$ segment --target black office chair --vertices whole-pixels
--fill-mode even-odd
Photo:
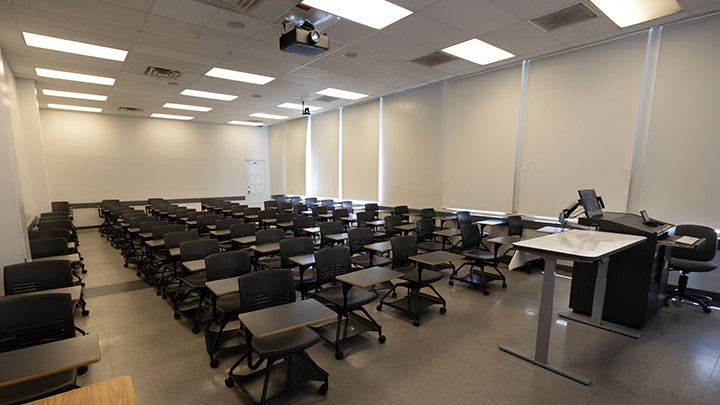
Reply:
[[[44,230],[40,230],[29,232],[29,240],[41,239],[48,238],[61,237],[66,239],[68,243],[73,242],[71,232],[66,229],[48,229]],[[78,249],[78,244],[76,243],[74,248],[69,248],[70,253],[77,253],[80,255],[80,259],[84,260]]]
[[[269,201],[264,201],[264,210],[270,210],[274,209],[276,210],[278,206],[278,201],[274,200],[267,200]]]
[[[236,250],[241,247],[231,240],[234,239],[249,236],[253,236],[257,231],[257,224],[253,223],[240,223],[229,226],[231,242],[229,247],[225,244],[221,243],[221,247],[226,250],[230,250],[231,249]]]
[[[197,215],[196,222],[197,220],[197,229],[200,236],[209,235],[209,230],[208,225],[214,225],[216,221],[223,219],[223,217],[219,215],[213,214],[204,214],[202,215]]]
[[[53,201],[55,202],[51,202],[51,210],[54,212],[62,212],[69,213],[70,211],[70,207],[69,202],[65,201]]]
[[[433,219],[436,215],[434,208],[425,208],[421,210],[421,218],[424,219]]]
[[[457,218],[458,228],[464,225],[468,224],[472,224],[472,218],[471,214],[467,211],[460,211],[456,213]]]
[[[145,272],[146,279],[154,284],[157,290],[155,294],[160,295],[161,291],[161,285],[163,281],[163,271],[161,270],[164,264],[168,262],[169,256],[167,245],[161,248],[157,248],[153,250],[151,255],[147,256],[144,250],[143,256],[137,268],[142,271],[141,264],[147,261],[148,265]],[[179,224],[171,225],[166,222],[158,222],[153,223],[143,223],[141,227],[141,233],[144,227],[151,226],[152,240],[164,240],[166,234],[184,231],[184,226]]]
[[[256,232],[256,245],[262,245],[281,242],[285,238],[285,234],[283,230],[275,228],[263,230]],[[257,264],[263,269],[277,269],[282,267],[281,260],[278,256],[266,256],[259,259]]]
[[[396,227],[402,224],[402,217],[396,214],[394,215],[384,217],[385,226],[385,237],[390,238],[395,236],[399,236],[401,234],[400,230],[396,229]]]
[[[296,287],[304,298],[315,280],[315,271],[312,269],[305,269],[301,276],[301,272],[299,266],[290,260],[290,257],[313,254],[315,250],[313,242],[310,237],[294,237],[296,238],[285,239],[279,242],[280,250],[281,267],[287,269],[291,269],[293,273],[293,278],[296,283]]]
[[[357,227],[360,228],[368,227],[367,222],[376,220],[375,213],[372,211],[364,211],[362,212],[358,212],[356,216],[357,223]],[[375,239],[379,239],[383,237],[385,233],[377,231],[373,231],[373,236]]]
[[[393,210],[393,215],[400,216],[402,224],[403,223],[409,223],[409,217],[403,215],[405,214],[409,214],[409,209],[407,205],[401,205],[399,206],[395,206]]]
[[[171,232],[164,235],[165,245],[165,249],[157,254],[155,259],[163,263],[159,284],[162,286],[157,288],[161,291],[163,299],[167,298],[168,292],[177,294],[177,290],[167,290],[173,284],[179,288],[179,280],[182,274],[176,266],[181,256],[171,256],[170,249],[179,248],[182,242],[194,240],[199,240],[199,236],[196,230],[190,231],[185,231]]]
[[[277,211],[273,210],[263,210],[265,211],[261,211],[258,213],[258,217],[259,227],[262,228],[266,228],[270,225],[266,222],[263,220],[276,219],[277,217]]]
[[[371,254],[363,247],[365,246],[374,243],[373,233],[370,228],[357,228],[348,230],[348,244],[351,255],[351,262],[356,266],[363,268],[371,267],[371,262],[372,260],[372,266],[376,266],[380,267],[385,266],[391,263],[390,259],[386,257],[378,255],[374,255],[371,260]]]
[[[345,247],[339,246],[322,249],[314,253],[315,259],[316,283],[312,297],[325,304],[337,313],[336,333],[334,342],[329,342],[335,347],[335,359],[340,360],[345,356],[340,349],[340,336],[342,327],[348,328],[351,314],[362,323],[371,322],[379,332],[379,343],[384,343],[386,339],[382,334],[380,326],[363,306],[373,301],[378,297],[375,293],[353,286],[347,291],[347,299],[345,299],[342,285],[326,286],[330,283],[335,283],[335,277],[352,271],[350,251]],[[366,318],[365,320],[352,312],[358,310],[362,311]]]
[[[328,390],[328,373],[316,364],[305,351],[319,341],[318,335],[308,328],[304,327],[290,331],[284,332],[261,338],[253,337],[251,333],[245,333],[248,341],[246,353],[228,370],[228,376],[225,381],[227,387],[234,386],[233,371],[246,359],[249,370],[257,370],[263,362],[267,360],[265,381],[261,398],[261,404],[265,404],[269,382],[269,378],[275,363],[279,360],[296,356],[300,356],[305,364],[313,369],[323,383],[319,388],[319,392],[324,395]],[[241,312],[250,312],[279,305],[295,302],[295,292],[293,288],[293,277],[291,271],[284,269],[251,273],[238,278]],[[258,362],[253,363],[252,357],[253,352],[259,356]]]
[[[343,226],[341,222],[337,221],[332,221],[319,224],[321,241],[321,246],[332,246],[335,242],[332,240],[327,238],[328,235],[332,235],[339,234],[343,233]]]
[[[72,269],[70,261],[64,260],[49,260],[47,261],[42,261],[22,263],[10,265],[4,267],[4,290],[6,295],[10,295],[19,294],[36,291],[41,291],[74,286]],[[78,302],[81,307],[81,314],[85,316],[89,315],[89,310],[86,309],[86,302],[81,294],[80,298]]]
[[[0,298],[0,334],[0,353],[8,352],[38,345],[75,337],[75,331],[71,298],[70,294],[47,294],[42,295],[11,297]],[[71,390],[76,388],[78,369],[64,371],[0,388],[0,399],[2,403],[13,404],[25,403]],[[7,364],[3,367],[21,367],[17,364]]]
[[[175,296],[173,308],[174,312],[174,318],[178,319],[183,315],[193,322],[192,332],[195,334],[199,332],[199,326],[201,319],[203,306],[207,293],[207,289],[204,283],[207,281],[205,272],[201,271],[193,274],[188,272],[181,278]],[[220,247],[218,241],[213,239],[201,239],[180,242],[181,262],[203,259],[211,254],[220,252]],[[197,307],[193,310],[181,311],[180,306],[184,301],[192,295],[198,296],[199,300]],[[184,295],[180,295],[184,288],[185,287]]]
[[[337,209],[333,210],[332,215],[333,213],[333,220],[337,221],[341,221],[341,219],[345,217],[349,217],[349,212],[347,209],[341,208],[342,209]]]
[[[464,224],[460,226],[461,234],[461,254],[470,261],[464,263],[452,272],[450,279],[449,285],[455,285],[453,280],[463,266],[470,265],[469,273],[464,281],[481,286],[483,290],[483,294],[487,296],[489,293],[487,289],[487,282],[494,280],[502,280],[502,289],[507,287],[506,279],[502,272],[498,269],[494,254],[485,250],[480,250],[481,241],[480,232],[478,226],[474,224]],[[495,270],[497,274],[487,274],[484,269],[486,266],[491,267]],[[480,273],[474,271],[475,266],[480,267]]]
[[[350,214],[354,213],[353,212],[353,205],[352,201],[342,201],[342,203],[341,204],[343,209],[347,209]]]
[[[238,294],[232,294],[220,297],[213,296],[213,322],[208,323],[205,335],[207,351],[210,357],[210,368],[217,368],[219,363],[215,356],[219,351],[237,347],[244,344],[244,340],[237,336],[239,330],[227,332],[223,338],[225,328],[229,322],[236,321],[241,308]],[[239,277],[252,271],[250,256],[248,252],[234,251],[211,254],[205,258],[206,268],[206,276],[208,282],[216,280]],[[220,326],[217,331],[210,331],[213,324]],[[226,340],[225,344],[218,346],[221,340]],[[232,339],[237,344],[230,344],[228,339]]]
[[[294,235],[295,237],[306,236],[305,228],[314,227],[315,225],[313,217],[303,216],[297,216],[292,219]]]
[[[305,198],[305,204],[307,207],[311,207],[315,204],[316,204],[318,200],[317,199],[316,197],[307,197],[309,198]]]
[[[297,216],[301,216],[305,214],[301,213],[308,210],[308,208],[306,204],[304,204],[298,203],[298,204],[293,205],[293,213]]]
[[[292,204],[290,202],[284,201],[278,201],[278,212],[286,212],[287,209],[291,209],[292,208]]]
[[[373,217],[377,217],[377,212],[379,209],[379,207],[377,203],[366,203],[365,206],[365,212],[371,212],[373,215]]]
[[[718,248],[718,235],[714,229],[706,226],[698,225],[678,225],[675,230],[675,235],[689,236],[699,238],[706,238],[705,243],[696,249],[688,248],[672,248],[669,266],[670,270],[679,271],[678,288],[664,298],[666,307],[670,300],[676,300],[681,302],[684,299],[700,305],[705,313],[711,313],[712,297],[686,292],[690,272],[707,272],[715,270],[718,266],[713,261],[716,255]]]
[[[328,210],[326,206],[316,206],[311,208],[313,219],[317,222],[321,222],[326,220],[320,216],[328,213]]]
[[[424,218],[416,221],[417,248],[427,251],[435,251],[443,249],[443,243],[435,241],[435,236],[433,233],[435,228],[434,219],[428,218]]]

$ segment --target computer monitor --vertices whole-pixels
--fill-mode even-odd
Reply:
[[[584,190],[578,190],[580,198],[580,202],[584,208],[586,216],[589,218],[597,217],[603,214],[603,211],[595,191],[594,189],[588,189]]]

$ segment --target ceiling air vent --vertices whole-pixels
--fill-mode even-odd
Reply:
[[[438,51],[418,58],[411,61],[417,63],[430,68],[445,63],[458,59],[457,57]]]
[[[163,79],[174,80],[178,79],[182,74],[181,72],[174,70],[166,69],[152,66],[148,66],[145,70],[143,74],[148,76],[155,77]]]
[[[144,109],[136,107],[120,106],[122,107],[118,107],[119,112],[120,111],[134,113],[141,113],[145,110]]]
[[[246,15],[249,15],[255,7],[264,2],[266,0],[194,0],[197,2],[213,6]]]
[[[597,17],[597,14],[594,12],[583,3],[578,3],[571,6],[531,19],[530,22],[547,32],[547,31],[551,31]]]
[[[335,102],[340,100],[341,99],[337,97],[327,96],[322,96],[311,100],[314,101],[330,103]]]

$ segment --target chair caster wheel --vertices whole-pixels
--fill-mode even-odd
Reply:
[[[141,276],[141,272],[140,271],[136,271],[136,276],[140,277]]]
[[[322,395],[326,395],[328,391],[328,386],[327,384],[323,384],[319,387],[318,392]]]
[[[85,269],[84,269],[80,272],[83,274],[87,274],[87,270]]]
[[[123,266],[124,268],[128,268],[129,266],[129,264],[128,263],[124,263]]]
[[[162,299],[166,299],[167,297],[167,295],[166,294],[162,294]]]
[[[234,379],[233,381],[232,377],[229,377],[225,379],[225,383],[226,387],[230,388],[231,387],[234,385]]]
[[[386,336],[382,335],[380,335],[378,339],[378,342],[381,343],[381,344],[386,342]]]
[[[445,307],[441,307],[439,311],[440,311],[441,314],[445,314],[447,311],[447,310]]]
[[[413,326],[418,327],[420,326],[420,322],[418,321],[413,321]]]
[[[393,292],[391,295],[392,298],[396,298],[397,297],[397,293]]]
[[[80,259],[82,262],[84,259],[84,257],[81,256]]]
[[[195,325],[192,329],[192,333],[195,334],[199,333],[199,328],[196,326]]]
[[[180,319],[181,317],[182,316],[178,313],[174,313],[173,316],[176,319]]]
[[[88,370],[88,367],[86,366],[82,366],[77,369],[78,374],[81,375],[86,374]]]
[[[161,294],[161,292],[157,291],[156,294],[156,296],[160,296]]]
[[[502,283],[502,288],[507,288],[507,283]]]
[[[711,309],[709,308],[705,308],[703,309],[704,313],[708,314],[711,313]]]
[[[378,305],[376,308],[377,311],[381,311],[382,309],[382,305]]]
[[[80,287],[85,287],[85,283],[84,282],[80,284],[82,286]]]
[[[489,291],[483,291],[483,295],[486,296],[490,295],[489,294]]]
[[[344,353],[340,352],[336,352],[335,355],[336,360],[342,360],[344,357]]]
[[[82,310],[81,315],[84,316],[88,316],[90,312],[89,310]]]
[[[447,283],[451,286],[455,285],[454,284],[454,281],[451,280]]]
[[[219,366],[219,361],[217,359],[213,359],[210,363],[210,367],[213,368],[218,368]]]

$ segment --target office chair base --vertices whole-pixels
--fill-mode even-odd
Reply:
[[[698,305],[702,308],[703,312],[707,314],[711,313],[710,305],[712,307],[712,298],[707,296],[685,292],[676,291],[666,296],[665,301],[665,306],[669,306],[669,301],[674,300],[680,303],[684,300],[692,302]]]

